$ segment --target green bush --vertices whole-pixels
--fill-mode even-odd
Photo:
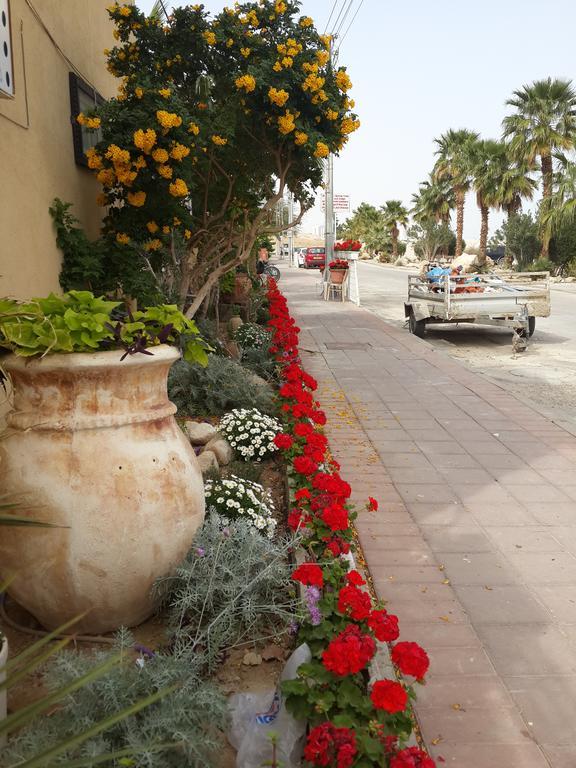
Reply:
[[[528,265],[527,270],[536,272],[543,271],[548,271],[553,274],[556,268],[556,266],[550,259],[540,258]]]
[[[256,408],[264,413],[271,414],[276,412],[273,389],[254,380],[253,374],[236,361],[211,354],[206,367],[190,365],[184,361],[178,361],[171,369],[168,381],[168,391],[171,401],[175,403],[181,416],[220,416],[235,408]]]

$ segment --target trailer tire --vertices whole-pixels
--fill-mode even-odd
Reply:
[[[410,333],[420,338],[424,338],[426,327],[426,320],[416,320],[413,310],[410,310],[409,319],[409,329]]]
[[[536,325],[536,318],[533,316],[529,316],[528,319],[528,337],[532,337],[534,333]]]

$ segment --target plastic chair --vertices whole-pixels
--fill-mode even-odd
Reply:
[[[340,301],[344,302],[346,298],[349,275],[349,270],[346,270],[342,283],[332,283],[330,276],[328,281],[325,285],[324,295],[324,299],[328,300],[332,299],[336,300],[340,297]]]

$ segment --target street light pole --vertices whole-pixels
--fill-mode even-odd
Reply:
[[[335,235],[334,228],[334,216],[333,197],[334,193],[333,182],[333,157],[330,153],[326,161],[325,172],[325,261],[324,280],[328,280],[328,274],[329,270],[328,265],[333,258],[334,244]]]

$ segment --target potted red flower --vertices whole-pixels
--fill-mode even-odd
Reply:
[[[348,259],[358,259],[358,252],[361,250],[362,244],[359,240],[348,239],[334,244],[334,251],[337,252]]]
[[[330,279],[333,284],[342,284],[347,271],[349,269],[349,265],[346,259],[335,259],[329,263]]]

